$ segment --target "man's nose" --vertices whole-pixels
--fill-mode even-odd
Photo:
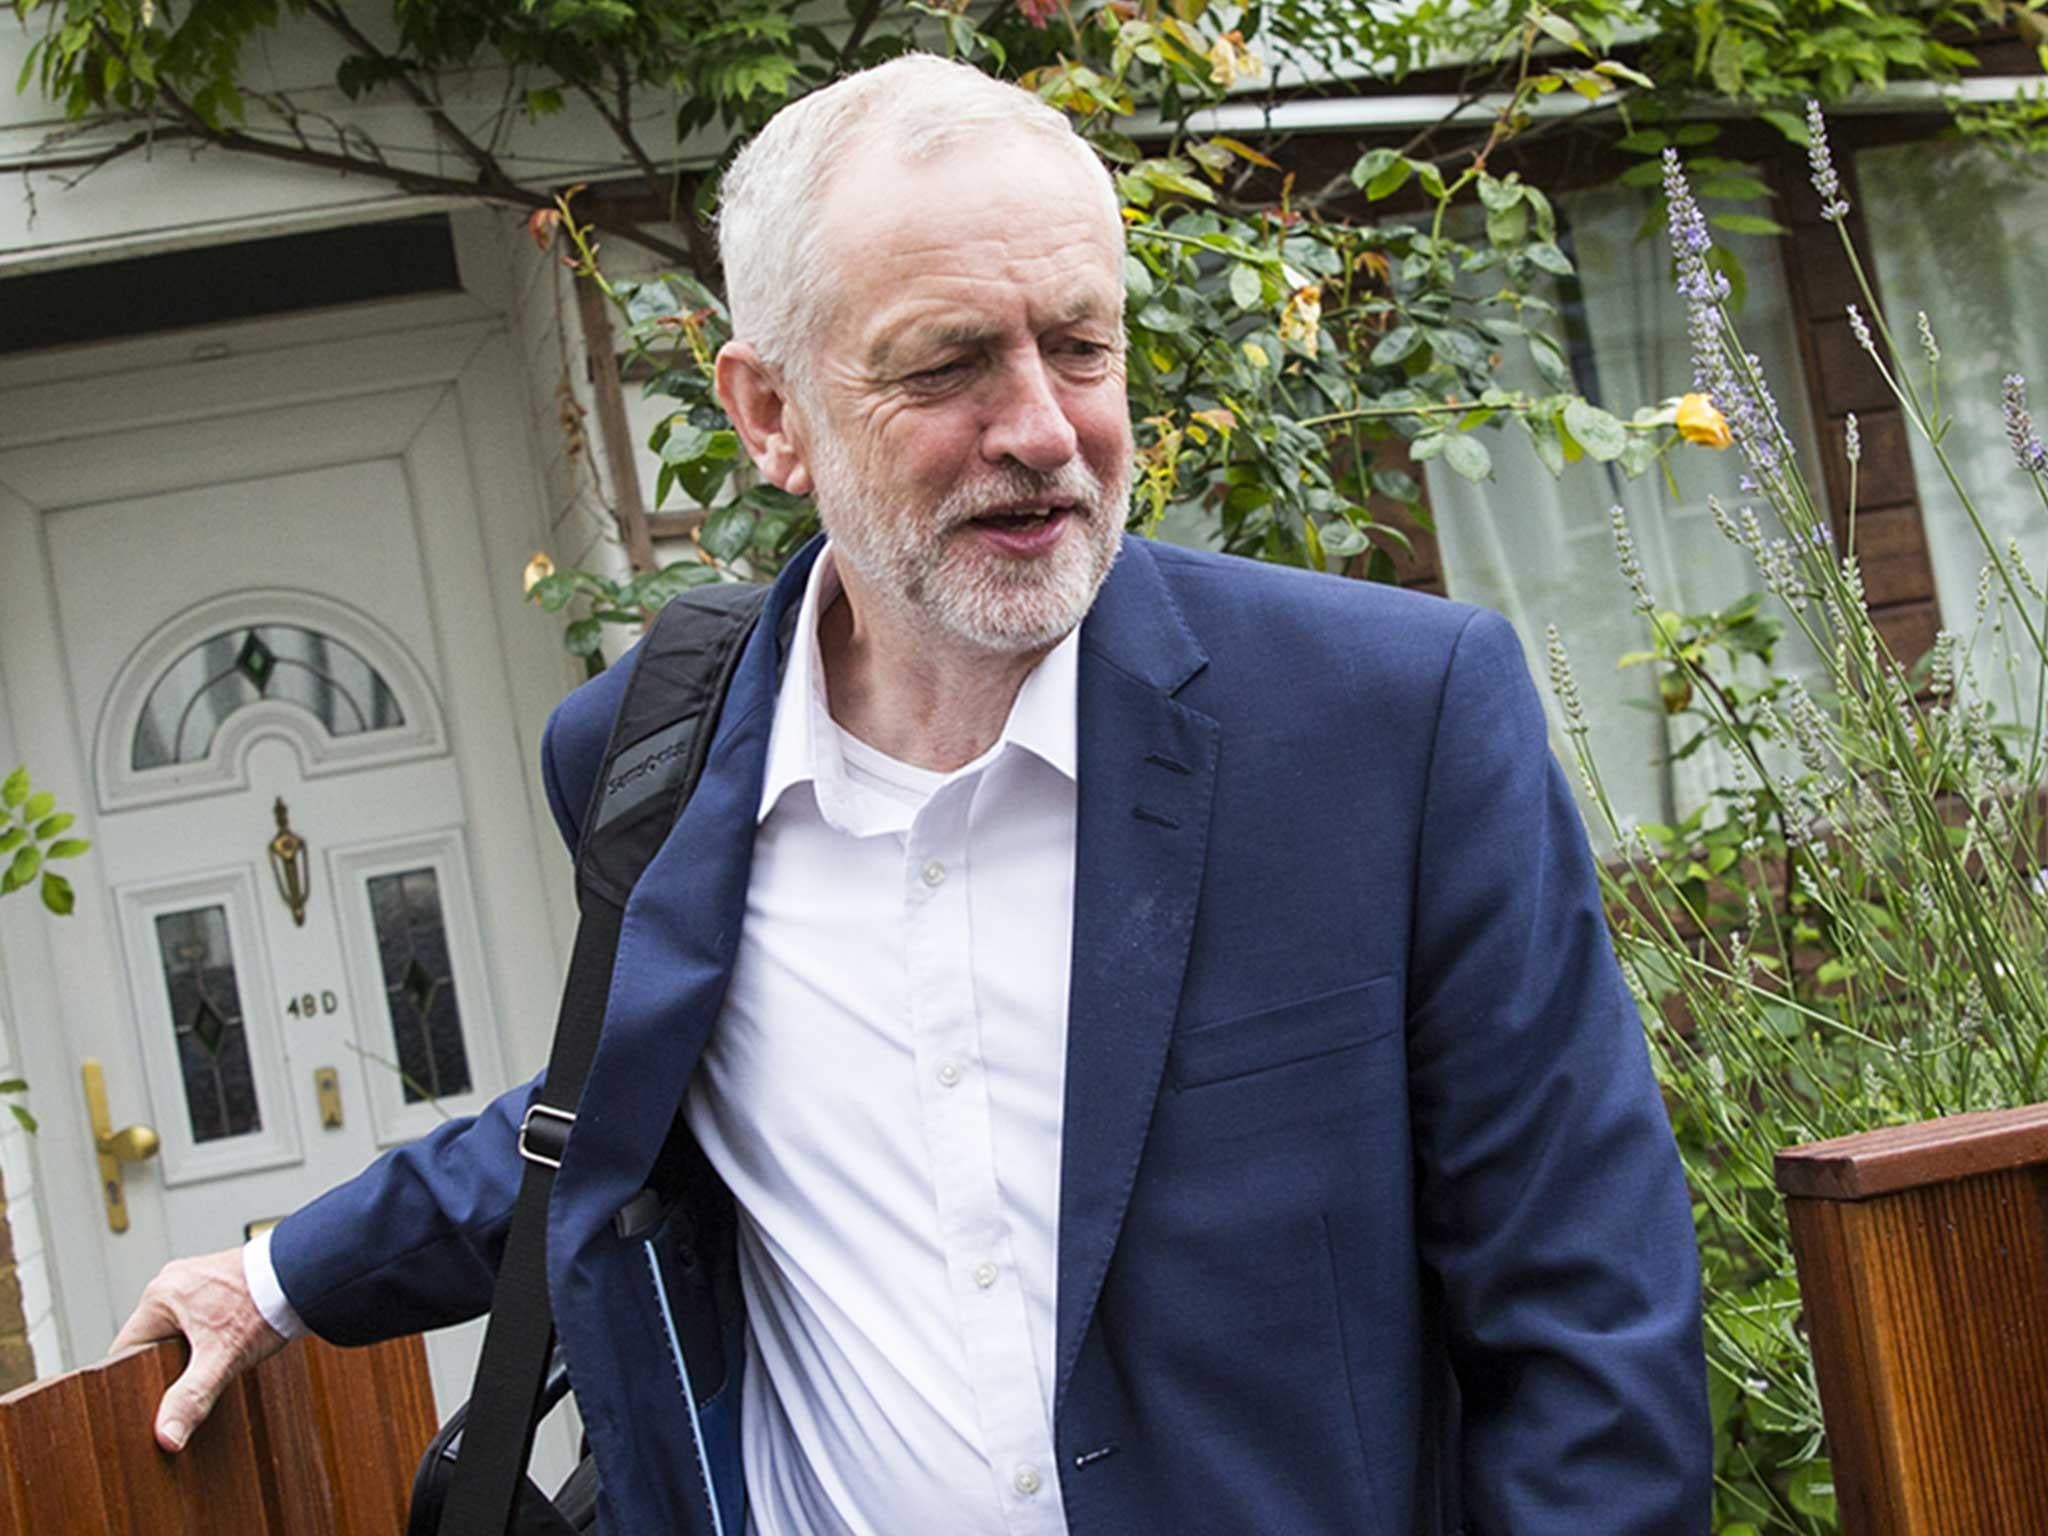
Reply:
[[[1006,367],[1000,374],[982,434],[982,455],[993,462],[1008,458],[1035,470],[1053,471],[1070,462],[1077,450],[1077,435],[1064,410],[1044,359],[1034,355]]]

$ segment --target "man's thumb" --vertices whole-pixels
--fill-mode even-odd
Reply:
[[[222,1387],[224,1375],[216,1358],[196,1352],[185,1371],[165,1393],[156,1416],[155,1433],[159,1444],[167,1451],[181,1451],[198,1425],[209,1415]]]

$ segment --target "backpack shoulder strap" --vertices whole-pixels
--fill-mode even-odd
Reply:
[[[765,586],[723,584],[689,589],[665,606],[642,641],[583,825],[577,861],[579,925],[547,1072],[522,1122],[517,1150],[526,1163],[494,1289],[491,1311],[451,1484],[439,1517],[415,1504],[409,1529],[447,1536],[503,1536],[519,1499],[542,1404],[554,1331],[547,1292],[545,1234],[548,1199],[598,1043],[627,897],[697,786],[734,669],[768,595]]]
[[[769,589],[755,584],[720,583],[685,590],[660,611],[639,647],[634,669],[621,701],[582,827],[577,859],[578,895],[595,894],[620,906],[666,836],[696,784],[713,737],[718,713],[742,649],[763,607]]]

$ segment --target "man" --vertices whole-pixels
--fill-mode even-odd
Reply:
[[[1123,539],[1131,448],[1123,376],[1121,220],[1107,177],[1054,111],[959,66],[917,57],[856,76],[783,111],[727,176],[721,236],[737,336],[718,358],[720,397],[765,478],[816,500],[830,542],[790,564],[740,664],[698,792],[628,907],[603,1037],[550,1205],[549,1289],[616,1533],[925,1534],[1704,1533],[1710,1455],[1687,1200],[1634,1013],[1611,955],[1583,836],[1511,631],[1498,617],[1441,601]],[[481,1116],[396,1152],[251,1247],[167,1268],[116,1343],[186,1331],[195,1358],[160,1410],[159,1438],[175,1449],[230,1374],[303,1325],[345,1343],[449,1324],[484,1309],[518,1176],[519,1089]],[[617,667],[559,709],[544,752],[549,795],[572,845],[623,683]],[[646,1181],[680,1102],[695,1164],[679,1207],[650,1232],[617,1219]]]

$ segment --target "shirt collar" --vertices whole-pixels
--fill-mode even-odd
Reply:
[[[820,617],[843,590],[829,542],[808,572],[786,669],[776,697],[757,823],[765,820],[787,789],[808,781],[818,786],[821,801],[835,797],[845,781],[844,757],[830,716],[818,633]],[[1079,627],[1064,637],[1026,676],[994,750],[983,761],[992,761],[1007,744],[1025,749],[1073,782],[1078,778],[1077,724]]]

